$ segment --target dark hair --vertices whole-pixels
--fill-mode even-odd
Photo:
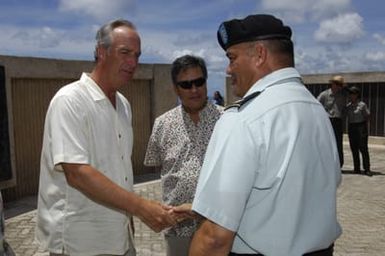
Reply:
[[[351,94],[357,95],[358,98],[361,98],[361,93],[359,88],[355,86],[353,86],[347,89],[350,95]]]
[[[94,54],[95,61],[97,61],[97,50],[100,46],[106,49],[110,47],[112,43],[112,39],[111,34],[115,28],[119,27],[124,26],[128,27],[134,30],[136,30],[136,29],[135,25],[131,22],[127,20],[123,19],[118,19],[109,22],[101,26],[97,32],[95,37],[96,41],[95,49]]]
[[[283,62],[289,66],[294,67],[295,63],[294,62],[294,47],[293,42],[289,39],[272,39],[268,40],[263,40],[260,42],[264,42],[265,47],[269,49],[269,51],[273,53],[273,54],[277,54],[277,57],[281,56],[281,60],[279,61]]]
[[[171,75],[173,83],[176,84],[177,80],[177,77],[179,73],[189,68],[199,67],[201,70],[205,79],[207,79],[207,70],[205,62],[202,58],[196,56],[190,55],[184,55],[174,60],[172,64],[171,71]]]
[[[219,91],[215,91],[214,93],[214,97],[219,97],[217,98],[223,99],[223,98],[220,92]]]
[[[224,99],[220,92],[219,91],[215,91],[214,93],[214,97],[213,97],[216,104],[222,106],[224,106]]]

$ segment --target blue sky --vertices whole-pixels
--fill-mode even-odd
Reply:
[[[42,57],[65,59],[92,60],[94,47],[94,35],[100,25],[114,18],[123,18],[131,20],[136,24],[142,39],[142,55],[140,63],[170,63],[178,56],[189,53],[199,55],[206,60],[209,71],[209,95],[215,90],[224,91],[223,87],[227,60],[216,39],[216,30],[222,21],[234,18],[242,18],[253,13],[271,13],[282,19],[285,23],[292,27],[297,69],[303,74],[367,71],[385,71],[385,34],[384,1],[366,0],[224,0],[196,0],[192,1],[176,0],[161,1],[155,0],[0,0],[0,55],[8,55]]]

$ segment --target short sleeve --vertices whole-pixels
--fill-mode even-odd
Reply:
[[[317,99],[323,106],[324,103],[324,92],[322,92],[318,95]]]
[[[49,110],[47,114],[45,129],[49,130],[45,132],[49,137],[49,142],[51,143],[51,147],[54,164],[57,170],[61,170],[60,165],[58,168],[58,164],[63,163],[68,163],[89,164],[89,148],[87,136],[87,125],[88,121],[85,114],[86,110],[81,108],[77,102],[67,96],[58,96],[51,102]]]
[[[149,166],[160,166],[162,165],[161,156],[161,149],[159,144],[161,133],[161,125],[159,121],[160,120],[155,120],[154,125],[151,136],[150,136],[146,152],[144,161],[144,165]]]
[[[245,123],[237,119],[236,115],[225,115],[218,122],[215,128],[208,147],[199,179],[197,190],[193,204],[193,210],[221,226],[233,231],[237,230],[254,183],[256,175],[256,166],[255,162],[257,158],[250,130]]]

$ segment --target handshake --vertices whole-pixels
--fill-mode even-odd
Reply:
[[[191,204],[187,203],[177,206],[172,206],[164,205],[159,202],[151,200],[143,199],[138,206],[137,211],[133,213],[138,218],[155,232],[159,232],[166,228],[174,226],[179,223],[187,219],[196,219],[200,216],[191,210]]]

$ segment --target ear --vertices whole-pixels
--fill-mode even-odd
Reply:
[[[97,56],[99,60],[104,60],[107,53],[107,49],[102,47],[97,47],[95,51]]]
[[[257,58],[256,65],[259,66],[260,66],[266,62],[267,58],[267,50],[265,46],[261,43],[257,43],[255,44],[256,50],[256,60]]]
[[[173,87],[175,93],[179,98],[179,90],[178,86],[174,84]]]

